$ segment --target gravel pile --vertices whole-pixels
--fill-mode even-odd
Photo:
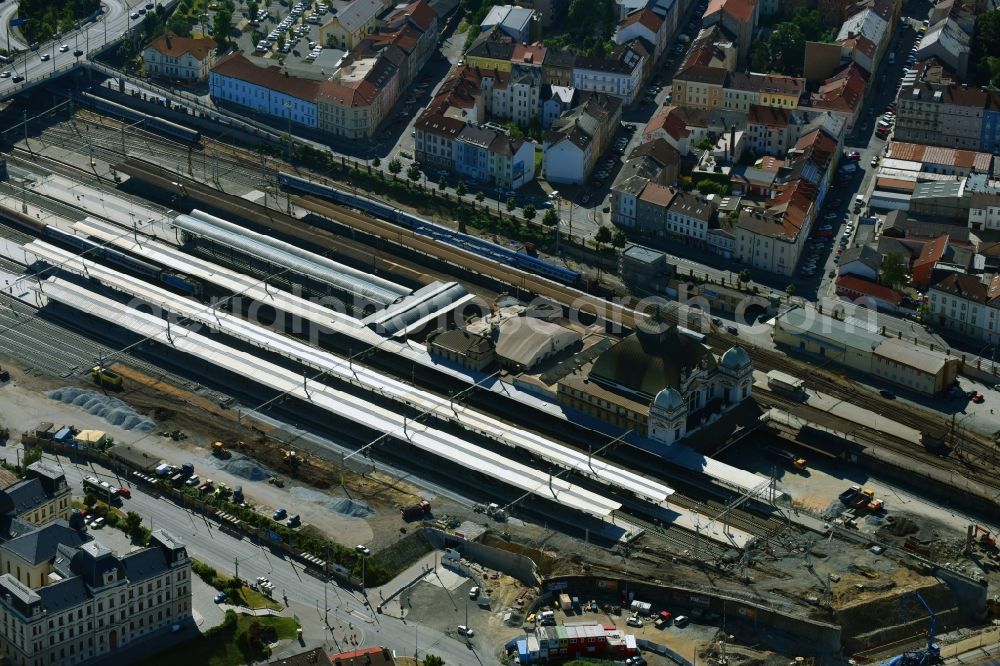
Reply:
[[[263,481],[273,476],[270,470],[258,462],[243,455],[236,454],[227,460],[218,465],[222,469],[234,475],[249,481]]]
[[[319,504],[328,510],[348,517],[363,518],[369,517],[375,513],[373,509],[363,501],[350,499],[345,497],[331,497],[319,491],[301,487],[293,487],[290,492],[295,499]]]
[[[135,412],[130,406],[118,399],[93,390],[70,387],[51,390],[46,394],[49,398],[77,406],[91,414],[102,418],[111,424],[130,431],[149,432],[155,428],[155,422],[150,419]]]

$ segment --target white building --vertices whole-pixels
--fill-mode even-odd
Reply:
[[[146,76],[183,81],[203,81],[208,75],[209,71],[214,65],[217,44],[214,39],[206,38],[197,39],[180,37],[169,32],[152,41],[143,51],[143,63]]]
[[[735,226],[735,255],[738,260],[752,267],[783,275],[792,275],[797,264],[817,211],[818,189],[802,178],[779,185],[777,196],[766,202],[763,210],[751,208],[743,209]]]
[[[546,135],[543,146],[543,171],[548,182],[581,184],[588,179],[597,159],[604,151],[619,124],[622,104],[619,98],[607,95],[591,95],[581,104],[558,119]]]
[[[13,666],[70,666],[83,663],[112,662],[111,654],[146,639],[170,633],[176,625],[191,624],[191,563],[184,544],[162,530],[152,532],[150,546],[118,556],[95,540],[76,545],[59,544],[49,566],[49,583],[36,589],[26,586],[10,573],[0,574],[0,643],[7,662]]]
[[[572,85],[579,90],[606,94],[620,98],[625,105],[633,104],[640,92],[646,58],[630,46],[623,46],[616,57],[600,58],[577,57],[574,63]]]
[[[704,408],[711,400],[720,400],[723,411],[728,411],[751,396],[753,381],[753,366],[748,354],[742,347],[733,347],[724,353],[718,364],[704,364],[682,378],[682,385],[678,388],[665,388],[658,392],[650,407],[648,436],[654,440],[668,445],[683,439],[698,428],[690,428],[690,415]]]
[[[315,129],[318,125],[317,96],[321,82],[286,76],[279,67],[259,68],[239,53],[234,53],[220,62],[209,74],[209,90],[213,100],[235,104],[259,113],[282,119],[289,119],[296,124]]]
[[[517,42],[522,43],[530,42],[540,16],[534,11],[527,8],[509,5],[494,5],[480,25],[481,32],[485,33],[496,26],[500,26],[501,30]]]
[[[707,242],[708,232],[715,215],[715,204],[713,198],[706,198],[696,194],[682,191],[677,191],[666,210],[666,230],[669,234],[691,240],[699,245],[703,245]]]
[[[993,344],[1000,341],[1000,275],[986,276],[982,277],[956,273],[948,276],[940,282],[930,287],[928,293],[931,322],[964,336]]]
[[[649,9],[644,8],[626,17],[618,26],[614,35],[615,43],[621,45],[625,44],[635,39],[644,39],[654,46],[653,61],[657,61],[665,48],[667,39],[667,24],[662,18]]]

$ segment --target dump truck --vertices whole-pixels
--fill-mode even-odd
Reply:
[[[424,500],[407,506],[401,507],[400,511],[403,519],[407,521],[418,519],[431,512],[431,502]]]
[[[564,613],[569,614],[573,611],[571,597],[567,594],[564,593],[559,595],[559,601],[560,607]]]
[[[91,376],[94,382],[103,387],[115,390],[121,390],[123,387],[123,379],[119,374],[103,366],[98,365],[91,368]]]
[[[216,457],[224,459],[230,457],[231,453],[226,447],[223,442],[217,440],[212,442],[212,452]]]

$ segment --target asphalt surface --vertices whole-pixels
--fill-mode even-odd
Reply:
[[[133,23],[130,17],[131,7],[140,5],[141,0],[107,0],[102,6],[104,11],[95,21],[83,26],[78,30],[65,34],[61,38],[40,44],[37,50],[21,52],[10,64],[4,65],[0,72],[12,72],[9,78],[0,78],[0,97],[5,97],[68,69],[86,58],[87,53],[115,40],[129,29]],[[10,28],[9,22],[17,3],[0,10],[0,17],[3,21],[0,31],[0,43],[5,47]],[[69,47],[67,51],[61,53],[58,48],[64,44]],[[78,50],[85,52],[78,58],[73,54]],[[15,48],[15,39],[12,35],[10,47]],[[19,48],[24,49],[28,46],[21,43]],[[14,81],[18,77],[23,77],[23,81]],[[41,59],[48,55],[47,62]]]
[[[470,645],[438,631],[386,615],[375,613],[373,608],[378,602],[377,590],[370,606],[363,593],[340,588],[332,581],[326,584],[303,571],[302,567],[265,547],[220,531],[216,523],[166,500],[148,494],[102,467],[46,454],[45,458],[61,467],[75,494],[82,496],[82,477],[92,474],[114,485],[131,485],[131,499],[123,500],[122,510],[139,512],[149,529],[164,529],[178,537],[186,544],[189,555],[207,563],[226,575],[237,575],[251,582],[261,575],[273,582],[275,599],[281,602],[286,596],[288,609],[302,623],[305,645],[328,645],[332,649],[350,649],[353,645],[344,643],[344,638],[354,634],[359,645],[383,645],[395,649],[401,654],[409,654],[416,644],[421,655],[431,652],[440,656],[449,664],[498,663],[492,656],[493,646]],[[3,447],[0,457],[14,463],[21,446]],[[101,541],[103,531],[94,531],[94,537]],[[388,595],[389,585],[380,589]],[[195,600],[195,608],[204,600]]]

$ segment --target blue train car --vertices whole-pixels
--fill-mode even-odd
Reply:
[[[148,128],[190,143],[199,143],[201,137],[199,131],[184,126],[158,117],[150,115],[116,102],[85,92],[80,95],[83,102],[113,116],[125,119],[142,124]]]
[[[502,264],[519,268],[568,285],[576,285],[582,275],[578,272],[479,238],[454,231],[413,214],[361,195],[357,195],[280,171],[277,179],[282,187],[310,194],[354,208],[408,228],[415,232],[441,242],[461,248]]]

